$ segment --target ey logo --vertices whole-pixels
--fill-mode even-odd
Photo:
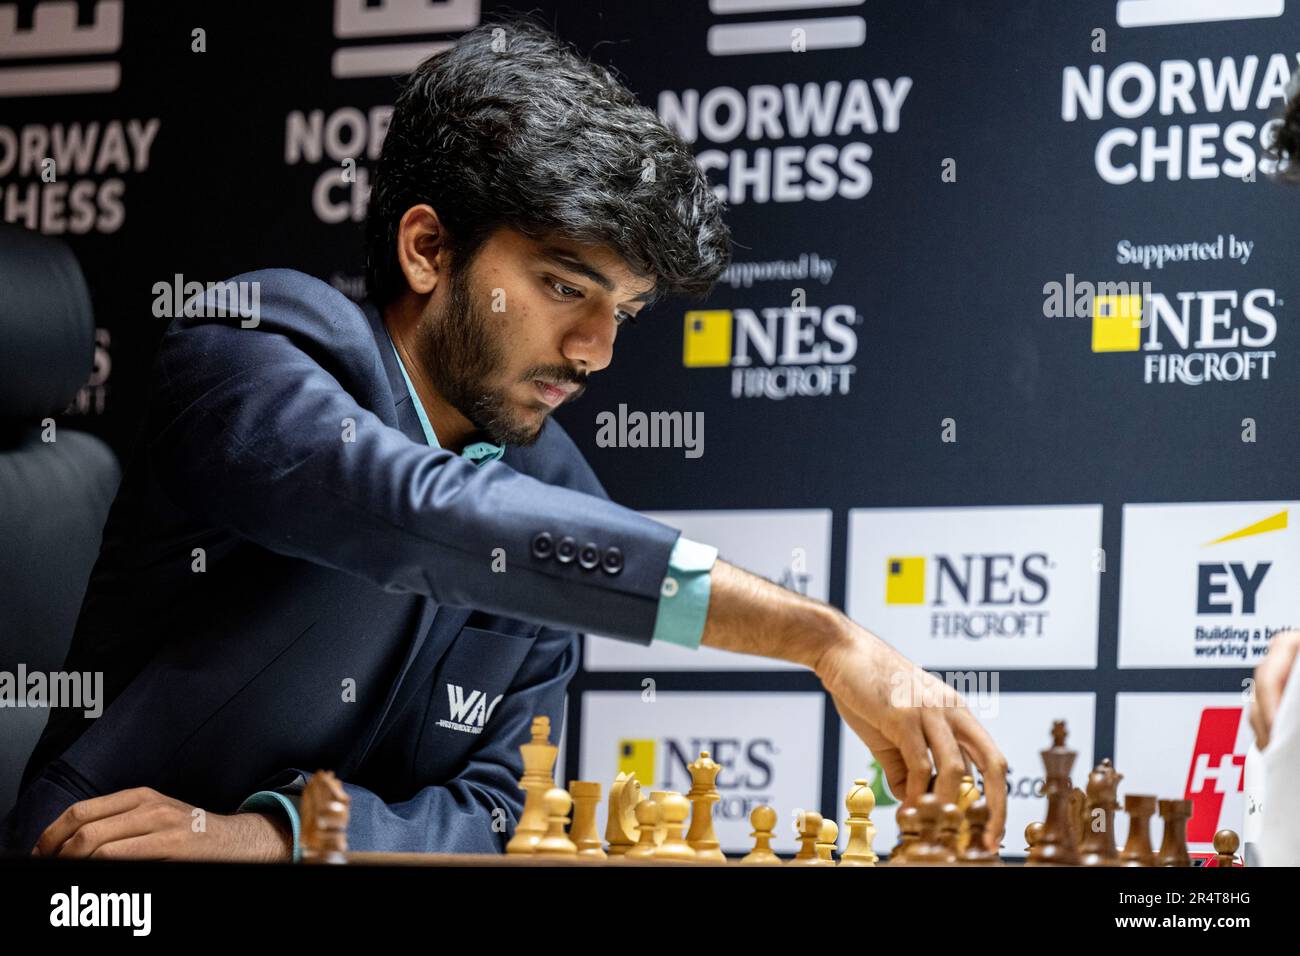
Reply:
[[[1258,591],[1273,562],[1262,561],[1251,566],[1244,562],[1202,562],[1198,564],[1197,614],[1255,614]],[[1206,547],[1270,532],[1285,530],[1288,524],[1288,511],[1284,510],[1207,543]],[[1228,593],[1235,584],[1235,593]]]
[[[1136,351],[1140,348],[1143,308],[1143,299],[1141,295],[1130,294],[1096,295],[1093,300],[1092,329],[1092,352]]]
[[[897,605],[919,605],[925,602],[925,575],[926,559],[922,557],[889,557],[886,562],[886,604]]]
[[[617,771],[634,775],[644,788],[652,788],[655,775],[655,766],[656,742],[652,739],[624,739],[619,741],[618,748],[619,758]]]
[[[733,318],[731,310],[693,310],[685,313],[683,348],[683,366],[688,367],[713,367],[726,366],[731,363]]]

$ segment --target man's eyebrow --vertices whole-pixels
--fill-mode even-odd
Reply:
[[[544,246],[540,251],[540,256],[570,271],[583,275],[607,291],[614,291],[614,283],[604,274],[590,264],[566,250],[555,246]],[[651,300],[656,294],[653,286],[648,290],[634,297],[630,301],[643,302]]]

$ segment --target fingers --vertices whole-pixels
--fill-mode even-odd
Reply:
[[[1300,647],[1300,631],[1287,631],[1274,636],[1267,655],[1255,671],[1254,699],[1251,709],[1251,723],[1257,739],[1257,746],[1262,750],[1267,745],[1276,712]]]
[[[957,803],[961,779],[965,769],[965,761],[944,710],[928,708],[921,712],[921,721],[926,740],[933,755],[937,774],[934,791],[944,803]]]
[[[997,852],[1005,832],[1007,803],[1006,780],[1007,760],[986,730],[968,709],[963,707],[952,712],[956,736],[971,755],[984,780],[984,797],[991,813],[986,833],[988,849]]]
[[[87,824],[78,829],[54,854],[57,858],[64,859],[111,856],[131,856],[130,852],[122,855],[122,844],[133,840],[154,839],[160,836],[158,822],[157,807],[138,807],[131,810]]]
[[[74,803],[49,825],[39,838],[34,849],[34,855],[42,856],[53,855],[79,829],[87,824],[128,811],[140,805],[149,791],[143,788],[114,792],[114,793]]]

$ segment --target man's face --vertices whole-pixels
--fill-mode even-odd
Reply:
[[[514,230],[500,229],[487,240],[467,268],[453,262],[448,288],[434,292],[421,318],[418,345],[421,360],[442,396],[495,444],[529,445],[536,440],[546,419],[559,405],[577,398],[585,388],[586,376],[609,365],[618,325],[641,310],[654,282],[633,275],[619,257],[606,247],[560,239],[536,241]]]

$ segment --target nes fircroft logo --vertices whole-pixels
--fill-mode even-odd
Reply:
[[[472,689],[466,698],[464,688],[459,685],[448,683],[447,688],[450,719],[440,719],[437,726],[471,734],[480,734],[490,718],[495,708],[503,698],[502,693],[490,700],[485,692]]]
[[[1258,288],[1238,293],[1235,289],[1184,291],[1167,294],[1097,294],[1092,300],[1092,352],[1099,353],[1143,351],[1143,383],[1199,385],[1210,382],[1269,380],[1278,352],[1267,347],[1275,342],[1279,326],[1273,309],[1284,304],[1272,288]]]
[[[731,367],[731,394],[733,398],[763,397],[777,400],[795,396],[848,395],[855,366],[849,363],[859,349],[856,327],[863,319],[850,304],[824,307],[743,309],[689,311],[684,316],[683,365],[688,368]]]

